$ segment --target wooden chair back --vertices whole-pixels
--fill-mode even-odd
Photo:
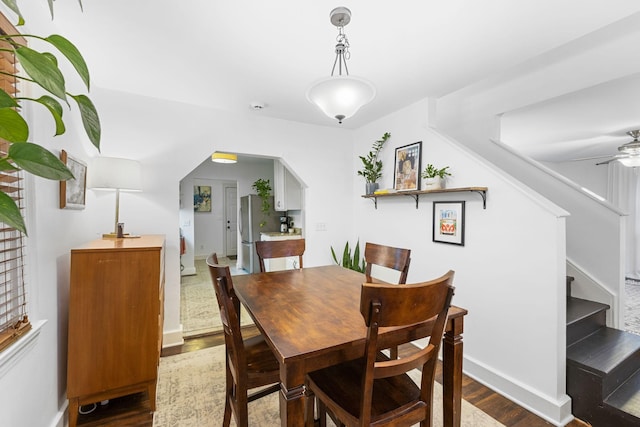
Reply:
[[[224,333],[226,352],[226,386],[225,409],[222,423],[224,427],[229,427],[232,413],[238,427],[248,427],[248,402],[255,400],[280,390],[279,379],[279,364],[262,335],[255,336],[243,341],[240,324],[240,302],[235,293],[229,267],[217,264],[217,257],[214,253],[207,258],[207,262],[216,295]],[[259,387],[260,389],[252,393],[248,390]]]
[[[401,272],[397,283],[402,284],[406,283],[410,262],[410,258],[411,250],[381,245],[368,242],[365,245],[364,257],[366,262],[365,273],[367,282],[373,282],[371,274],[372,266],[377,265]]]
[[[261,273],[266,271],[264,260],[266,259],[287,257],[294,256],[298,256],[298,268],[303,269],[303,256],[305,249],[305,239],[286,239],[288,240],[268,241],[259,241],[255,242],[256,246],[256,250],[259,260]]]
[[[372,410],[372,402],[374,380],[404,374],[416,368],[422,368],[422,374],[420,396],[411,406],[411,410],[391,411],[387,416],[391,419],[402,419],[402,425],[411,425],[432,417],[432,394],[438,353],[446,324],[448,312],[454,292],[453,281],[454,272],[450,271],[441,277],[427,282],[407,285],[395,285],[366,283],[362,285],[360,310],[368,328],[365,357],[365,372],[362,380],[361,411],[361,425],[370,425]],[[380,327],[409,325],[434,318],[435,320],[428,346],[408,356],[398,359],[378,361],[378,332]]]
[[[241,333],[240,322],[240,302],[235,293],[229,267],[216,264],[217,258],[214,253],[207,261],[217,300],[228,354],[231,371],[233,372],[234,378],[241,378],[240,367],[246,366],[246,361],[244,348],[244,344]]]
[[[360,310],[368,329],[363,357],[307,373],[306,385],[311,393],[316,397],[321,426],[326,424],[326,415],[330,415],[339,426],[411,426],[415,425],[432,426],[433,391],[438,354],[445,328],[449,309],[454,291],[452,284],[454,272],[450,271],[443,276],[433,280],[414,284],[385,284],[363,283],[361,290]],[[408,326],[428,322],[433,326],[428,344],[425,348],[413,351],[399,359],[388,359],[381,351],[385,345],[378,341],[379,328]],[[421,379],[414,381],[407,373],[417,368],[422,368]],[[401,328],[402,336],[392,341],[401,344],[412,339]],[[308,410],[307,424],[311,426],[313,411]],[[385,331],[385,342],[387,342],[392,331]]]

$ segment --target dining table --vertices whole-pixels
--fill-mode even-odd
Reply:
[[[234,276],[233,285],[237,296],[270,346],[279,362],[281,391],[279,395],[281,426],[298,427],[305,425],[306,412],[312,408],[305,385],[305,375],[315,370],[362,357],[364,353],[367,331],[360,309],[361,284],[366,281],[363,273],[335,265],[323,266]],[[467,310],[452,305],[449,310],[446,329],[442,344],[442,355],[443,419],[445,427],[459,427],[461,418],[462,380],[463,323]],[[405,327],[380,328],[379,339],[380,349],[430,336],[433,320]]]

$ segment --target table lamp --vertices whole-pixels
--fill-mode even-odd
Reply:
[[[139,162],[130,159],[107,157],[96,157],[87,171],[88,187],[95,190],[116,190],[116,196],[114,231],[110,233],[103,234],[103,237],[118,237],[119,212],[119,201],[120,191],[142,191],[141,178],[141,168]]]

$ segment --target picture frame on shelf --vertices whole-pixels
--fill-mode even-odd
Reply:
[[[69,155],[65,150],[61,150],[60,159],[72,173],[74,177],[73,179],[60,181],[60,190],[59,205],[60,209],[85,209],[86,199],[86,188],[87,164]]]
[[[434,242],[451,244],[465,246],[465,201],[439,202],[434,200],[433,205],[433,214],[432,218],[433,224],[433,236],[432,241]]]
[[[412,143],[395,149],[394,176],[394,190],[399,191],[415,191],[420,190],[421,155],[421,154],[422,141]]]
[[[194,212],[212,212],[211,202],[212,194],[211,186],[204,186],[194,185]]]

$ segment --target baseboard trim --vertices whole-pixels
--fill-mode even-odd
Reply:
[[[183,333],[183,328],[181,323],[179,329],[171,331],[164,331],[163,336],[163,343],[162,347],[165,348],[177,346],[184,344]]]
[[[504,374],[496,371],[480,362],[465,356],[464,359],[464,373],[478,382],[488,387],[512,401],[547,421],[555,426],[562,427],[571,422],[574,418],[571,412],[571,400],[569,396],[565,394],[556,399],[549,396],[544,395],[525,384],[520,383]]]
[[[195,266],[193,267],[185,267],[181,272],[181,276],[183,276],[196,275],[197,273]]]
[[[51,427],[64,427],[68,426],[68,400],[65,398],[62,405],[59,409],[56,415],[53,420],[50,424]]]

